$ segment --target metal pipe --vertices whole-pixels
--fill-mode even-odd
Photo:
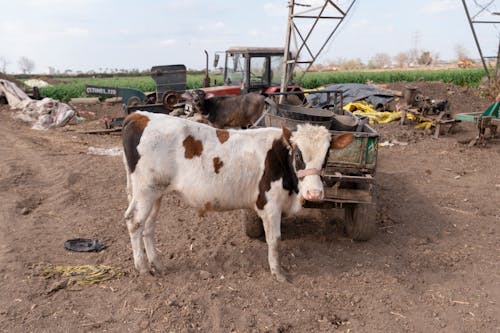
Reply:
[[[205,72],[204,83],[204,87],[209,87],[210,85],[210,80],[208,72],[209,71],[208,66],[209,56],[207,50],[204,50],[204,51],[206,55],[206,65]]]
[[[289,76],[287,72],[288,66],[288,61],[290,56],[290,52],[289,52],[291,36],[292,23],[293,11],[294,13],[295,0],[289,0],[289,8],[288,21],[285,41],[284,56],[282,67],[282,71],[281,84],[280,88],[281,92],[285,92],[287,88]],[[279,99],[279,103],[283,103],[285,98],[282,94]]]
[[[490,76],[486,63],[484,59],[480,45],[474,28],[472,20],[471,20],[469,11],[466,3],[465,0],[462,0],[462,1],[466,14],[468,20],[473,34],[474,39],[480,55],[483,66],[489,81],[491,79]]]

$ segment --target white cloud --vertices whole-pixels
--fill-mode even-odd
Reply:
[[[68,27],[70,28],[66,28],[63,30],[63,34],[69,36],[87,36],[89,35],[89,31],[86,29],[75,27]]]
[[[432,0],[432,1],[423,7],[423,12],[429,14],[433,15],[436,14],[441,14],[447,12],[453,11],[457,9],[461,6],[460,2],[455,0]]]
[[[213,33],[215,32],[219,33],[220,32],[226,32],[226,26],[224,22],[218,21],[219,22],[212,23],[205,25],[200,25],[198,26],[198,30],[204,32],[209,31]]]
[[[256,29],[251,29],[253,30],[249,30],[247,34],[250,36],[255,36],[253,37],[260,35],[260,32]]]
[[[165,39],[167,40],[162,40],[161,39],[160,44],[165,45],[172,45],[176,44],[177,41],[174,39]]]
[[[283,17],[287,16],[288,12],[287,7],[284,2],[277,3],[273,3],[269,2],[269,3],[264,4],[263,8],[267,16],[276,17]]]

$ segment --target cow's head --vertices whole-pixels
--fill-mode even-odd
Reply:
[[[186,91],[182,96],[186,101],[192,105],[194,111],[200,113],[204,114],[205,112],[203,105],[205,98],[207,97],[204,91],[200,89],[194,89],[192,90],[186,90]]]
[[[324,196],[323,185],[321,178],[321,173],[326,163],[328,156],[329,149],[342,149],[354,140],[354,135],[348,133],[335,136],[332,138],[328,130],[322,126],[315,126],[308,124],[298,126],[296,131],[292,133],[286,128],[282,127],[284,139],[289,148],[291,162],[297,175],[298,181],[299,194],[305,199],[311,201],[315,201],[322,200]]]

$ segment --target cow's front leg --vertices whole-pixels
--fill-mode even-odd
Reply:
[[[262,212],[262,214],[259,214],[263,221],[267,245],[268,245],[268,260],[272,276],[273,274],[279,282],[284,282],[288,280],[283,274],[279,262],[279,255],[278,251],[279,243],[281,236],[281,211],[273,211],[271,212]]]
[[[149,216],[146,220],[144,229],[143,234],[143,240],[146,252],[146,254],[151,265],[160,274],[164,272],[164,267],[159,259],[155,244],[155,228],[157,216],[161,206],[162,197],[160,196],[155,202],[153,206],[152,210]]]

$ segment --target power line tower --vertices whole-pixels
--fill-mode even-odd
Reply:
[[[307,72],[330,41],[337,30],[353,6],[356,0],[344,1],[345,4],[341,7],[336,0],[325,0],[322,5],[314,7],[306,2],[317,4],[322,1],[312,1],[304,0],[303,3],[298,3],[294,0],[288,0],[288,7],[289,9],[285,43],[284,60],[282,70],[281,87],[281,91],[285,92],[291,78],[294,68],[298,65],[305,65],[306,67],[301,77]],[[316,48],[312,44],[311,37],[320,25],[320,21],[327,21],[334,22],[329,26],[329,31],[323,43]],[[292,37],[295,47],[292,53]],[[283,94],[279,102],[283,101]],[[290,66],[292,70],[287,70]]]
[[[495,20],[483,19],[484,17],[488,18],[492,15],[498,16],[500,13],[494,10],[495,0],[490,0],[483,4],[479,3],[478,0],[473,0],[474,6],[474,10],[478,10],[472,16],[468,6],[466,0],[462,0],[465,12],[470,25],[475,42],[482,62],[483,67],[489,80],[491,81],[491,71],[487,60],[494,60],[495,65],[494,76],[494,81],[496,82],[499,72],[500,43],[500,39],[499,38],[497,51],[496,55],[484,55],[478,35],[476,27],[478,26],[491,25],[496,29],[496,24],[500,24],[500,21]],[[499,35],[497,29],[497,36]]]

